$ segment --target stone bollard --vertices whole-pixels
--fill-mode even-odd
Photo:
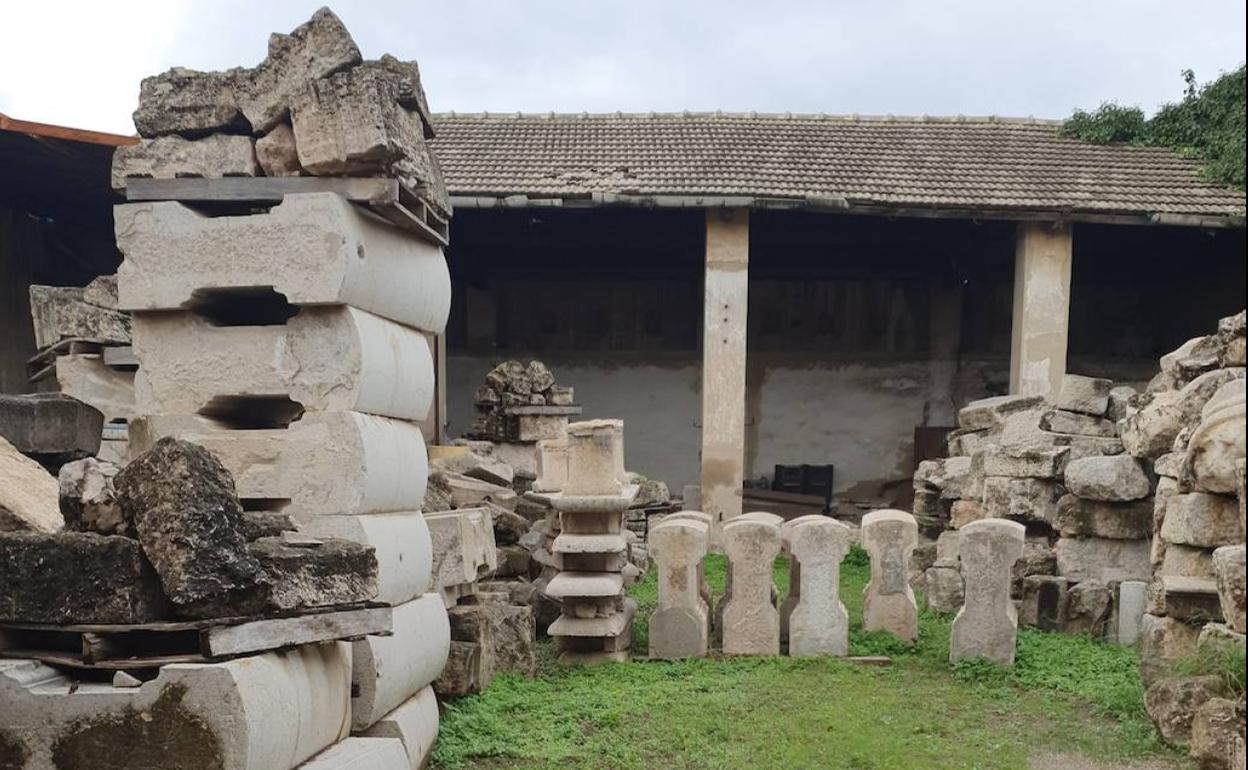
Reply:
[[[708,536],[708,551],[710,543],[710,534],[715,524],[715,516],[699,511],[687,510],[670,514],[664,517],[661,522],[684,520],[692,520],[700,522],[707,528]],[[704,560],[698,563],[698,589],[707,611],[708,632],[713,632],[712,617],[713,600],[705,579]]]
[[[906,642],[912,642],[917,638],[918,632],[916,600],[909,581],[911,555],[917,545],[918,533],[917,522],[911,514],[896,510],[880,510],[867,514],[862,521],[862,542],[871,559],[871,579],[864,591],[863,628],[869,631],[885,631]]]
[[[791,615],[800,598],[800,586],[801,582],[800,563],[799,559],[794,556],[790,549],[790,536],[794,527],[809,521],[822,520],[828,518],[821,514],[806,515],[784,522],[781,526],[781,542],[782,548],[789,558],[789,592],[784,601],[780,606],[781,638],[783,644],[789,640],[789,623]]]
[[[795,562],[802,564],[799,573],[800,593],[789,618],[789,655],[796,657],[827,656],[845,656],[848,652],[848,614],[839,598],[841,562],[848,552],[850,533],[847,525],[829,518],[805,521],[787,532],[787,548]]]
[[[664,520],[651,531],[649,542],[651,555],[658,567],[658,607],[651,616],[649,658],[654,659],[675,659],[705,656],[709,642],[708,607],[701,595],[701,565],[707,549],[708,525],[693,519]]]
[[[779,527],[767,521],[741,516],[723,526],[723,548],[728,558],[732,583],[731,592],[722,602],[722,627],[723,653],[730,655],[779,655],[779,613],[773,602],[772,574],[774,562],[780,551]]]
[[[619,495],[623,487],[619,479],[619,467],[623,460],[619,455],[622,445],[621,427],[619,420],[596,420],[573,423],[568,426],[567,476],[563,492],[570,496],[593,495]]]
[[[986,519],[971,523],[961,530],[960,555],[965,583],[965,602],[952,624],[950,643],[950,661],[977,658],[1005,665],[1014,663],[1018,616],[1010,595],[1011,568],[1024,551],[1025,529],[1022,524],[1002,519]]]

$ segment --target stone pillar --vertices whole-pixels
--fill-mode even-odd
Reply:
[[[794,657],[825,656],[844,656],[848,654],[848,617],[845,605],[839,600],[840,564],[848,551],[850,534],[848,525],[826,517],[811,518],[784,532],[786,547],[795,563],[800,563],[799,577],[800,595],[788,618],[789,654]]]
[[[896,510],[879,510],[867,514],[862,521],[862,535],[863,547],[869,554],[871,566],[871,579],[864,590],[863,627],[869,631],[887,631],[903,641],[913,642],[918,634],[916,599],[909,582],[911,556],[917,545],[918,533],[917,522],[911,514]]]
[[[1066,369],[1072,258],[1072,231],[1069,225],[1023,222],[1018,224],[1014,285],[1010,393],[1023,395],[1056,396]]]
[[[723,653],[729,655],[779,655],[779,613],[774,604],[772,578],[774,562],[780,551],[780,529],[775,524],[759,519],[739,519],[724,525],[722,532],[722,544],[730,565],[732,585],[731,592],[723,602],[722,625]]]
[[[705,522],[687,519],[666,519],[650,531],[649,542],[650,553],[658,568],[658,607],[650,618],[649,655],[651,659],[675,659],[704,656],[708,650],[709,635],[708,616],[709,608],[701,595],[701,565],[707,550],[708,528]]]
[[[744,474],[745,401],[749,239],[748,209],[725,210],[707,210],[706,223],[702,395],[702,436],[701,481],[702,509],[721,522],[735,517],[742,512],[741,490]]]
[[[1004,519],[984,519],[970,523],[960,531],[960,556],[965,584],[965,601],[952,624],[950,642],[950,662],[975,658],[1011,666],[1014,662],[1018,615],[1010,595],[1011,567],[1022,556],[1026,531],[1022,524]]]

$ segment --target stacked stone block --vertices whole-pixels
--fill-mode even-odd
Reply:
[[[551,546],[554,559],[560,571],[545,588],[545,593],[561,603],[561,615],[547,630],[557,640],[561,661],[593,663],[608,660],[627,660],[631,642],[631,626],[637,604],[626,596],[627,543],[623,534],[623,516],[638,491],[635,485],[627,485],[622,456],[622,429],[618,420],[577,422],[568,426],[567,474],[563,490],[547,497],[558,513],[561,527]]]

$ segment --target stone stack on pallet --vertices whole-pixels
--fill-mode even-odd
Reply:
[[[1127,450],[1144,462],[1151,462],[1159,479],[1155,507],[1152,559],[1154,571],[1149,587],[1142,635],[1140,673],[1147,688],[1145,705],[1167,742],[1186,746],[1202,768],[1230,768],[1233,757],[1243,758],[1244,702],[1232,700],[1216,672],[1228,665],[1242,667],[1245,638],[1245,313],[1221,320],[1216,333],[1193,339],[1160,360],[1161,371],[1143,394],[1133,399],[1121,427]]]
[[[546,440],[560,441],[565,438],[569,417],[581,414],[581,408],[573,403],[573,388],[557,385],[553,374],[544,363],[535,360],[526,365],[514,360],[507,360],[500,363],[487,373],[484,384],[474,393],[474,406],[478,414],[469,433],[472,439],[491,442],[493,454],[511,466],[515,472],[534,479],[537,472],[537,443]]]
[[[405,766],[423,763],[437,730],[437,705],[430,687],[446,663],[451,634],[445,602],[434,589],[431,535],[421,510],[428,478],[425,439],[417,423],[429,415],[436,388],[430,338],[443,332],[450,305],[449,273],[442,252],[449,206],[436,161],[425,142],[432,130],[416,66],[391,58],[366,63],[340,21],[325,8],[289,35],[273,35],[267,57],[257,68],[209,74],[177,69],[144,81],[135,120],[143,141],[116,152],[113,184],[133,201],[116,209],[116,234],[125,259],[119,271],[119,307],[133,315],[135,353],[140,360],[131,442],[139,450],[168,435],[207,446],[233,472],[244,507],[255,516],[293,519],[308,539],[343,538],[374,547],[378,565],[378,600],[393,607],[393,635],[352,643],[350,730],[356,735],[401,737]],[[369,743],[351,741],[333,749],[342,763]],[[390,197],[359,192],[392,191]]]
[[[930,608],[953,612],[963,603],[963,583],[956,541],[962,528],[981,518],[1006,518],[1023,524],[1027,530],[1022,557],[1013,566],[1012,597],[1022,602],[1020,620],[1024,625],[1132,642],[1138,634],[1142,593],[1150,572],[1148,559],[1153,487],[1146,467],[1124,451],[1114,420],[1121,416],[1132,390],[1113,387],[1109,380],[1067,374],[1053,404],[1036,397],[1004,396],[973,402],[959,412],[960,429],[949,436],[950,458],[922,463],[915,477],[916,509],[926,534],[939,536],[935,563],[925,571],[923,585]]]
[[[567,469],[563,490],[544,497],[557,510],[562,527],[550,546],[560,572],[547,585],[545,593],[562,604],[561,616],[549,627],[548,634],[556,639],[562,662],[587,663],[628,659],[633,618],[637,608],[635,601],[625,596],[625,588],[639,575],[628,569],[628,546],[623,534],[623,516],[637,493],[637,486],[629,484],[624,470],[622,425],[615,420],[577,422],[568,426]]]

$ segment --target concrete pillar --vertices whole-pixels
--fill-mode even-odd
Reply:
[[[739,516],[742,509],[741,489],[743,480],[749,239],[748,209],[720,210],[707,210],[706,227],[702,392],[702,439],[701,480],[702,510],[715,516],[718,522]]]
[[[1070,226],[1045,223],[1019,223],[1016,252],[1013,310],[1010,390],[1012,394],[1048,396],[1056,394],[1066,370],[1072,255],[1072,231]]]
[[[962,343],[961,338],[963,298],[963,287],[961,283],[950,285],[936,285],[931,289],[929,317],[929,368],[931,383],[925,410],[925,426],[956,426],[957,404],[957,383]]]

